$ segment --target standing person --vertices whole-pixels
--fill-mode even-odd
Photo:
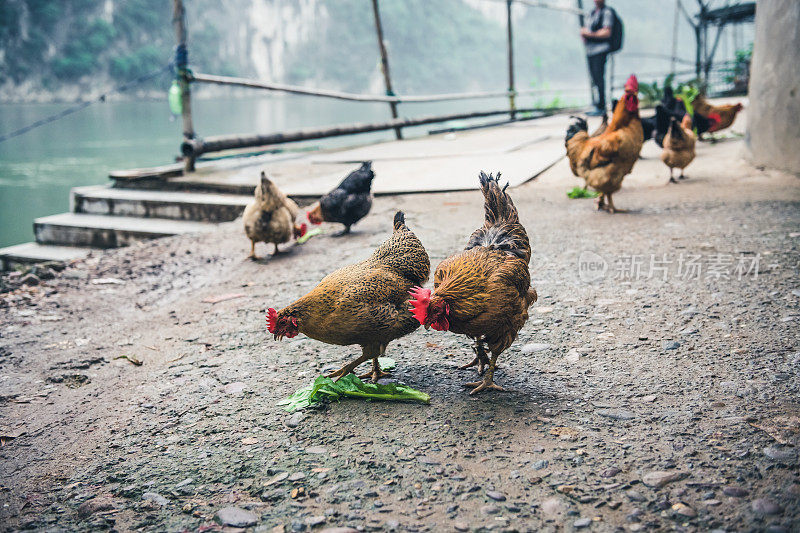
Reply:
[[[585,44],[593,90],[592,98],[595,109],[586,114],[593,116],[599,116],[604,114],[606,110],[605,89],[605,69],[607,57],[612,50],[611,44],[612,30],[615,20],[615,16],[611,9],[605,6],[605,0],[594,0],[595,7],[588,18],[588,24],[579,31]]]

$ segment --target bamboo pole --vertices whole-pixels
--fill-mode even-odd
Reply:
[[[374,15],[377,38],[381,57],[381,69],[383,74],[385,85],[387,96],[394,96],[392,86],[388,60],[388,56],[385,45],[383,31],[378,4],[378,0],[372,0],[373,11]],[[392,119],[398,119],[397,102],[389,102]],[[402,132],[400,127],[396,127],[395,132],[397,140],[402,139]]]
[[[513,0],[507,0],[507,45],[508,67],[508,81],[509,103],[509,115],[511,120],[516,119],[515,91],[514,68],[513,39],[512,16],[512,4]]]
[[[229,135],[210,137],[206,139],[195,138],[185,141],[181,148],[184,156],[196,158],[205,153],[216,152],[232,149],[254,147],[317,139],[336,136],[357,134],[395,129],[401,127],[417,126],[453,120],[472,119],[507,114],[508,110],[501,110],[453,114],[436,116],[426,116],[414,118],[400,118],[381,123],[360,123],[339,125],[323,128],[307,128],[290,132],[286,132],[261,135],[257,134],[247,135]],[[544,116],[567,111],[572,112],[577,110],[527,108],[516,110],[520,113],[539,113]]]
[[[367,102],[425,103],[446,101],[503,97],[509,96],[509,91],[492,91],[401,96],[401,95],[390,96],[357,94],[323,89],[312,89],[299,86],[232,77],[197,73],[192,73],[190,81],[194,83],[206,83],[269,90],[294,94],[323,97],[350,101]],[[516,95],[531,94],[545,94],[565,91],[557,89],[525,89],[516,91]]]
[[[177,47],[176,50],[176,67],[179,83],[181,90],[182,112],[183,132],[184,144],[188,140],[192,140],[195,136],[192,117],[190,83],[187,66],[188,62],[188,56],[185,9],[182,0],[173,0],[173,23],[175,31]],[[194,158],[186,158],[185,163],[185,168],[186,172],[192,172],[195,168],[195,162]]]

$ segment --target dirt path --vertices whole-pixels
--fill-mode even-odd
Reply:
[[[325,345],[301,336],[279,344],[269,338],[264,325],[265,308],[283,306],[309,290],[326,272],[365,257],[390,231],[393,212],[400,208],[436,263],[461,246],[483,216],[479,192],[378,198],[370,216],[347,238],[320,237],[277,258],[255,263],[244,259],[248,248],[237,221],[218,234],[172,238],[112,252],[72,267],[33,290],[3,295],[0,311],[0,519],[5,529],[68,530],[104,529],[165,531],[214,529],[218,510],[229,523],[255,523],[256,531],[304,531],[344,525],[366,531],[567,530],[800,530],[800,483],[797,446],[800,442],[800,283],[800,189],[797,177],[750,168],[740,158],[741,140],[702,145],[684,183],[666,186],[666,171],[650,146],[614,202],[630,212],[613,216],[593,211],[591,200],[567,200],[564,191],[576,184],[564,160],[534,182],[512,191],[534,246],[533,279],[540,298],[518,340],[502,357],[496,380],[511,391],[470,397],[461,386],[476,374],[455,369],[473,356],[465,338],[423,330],[390,345],[388,354],[399,362],[395,377],[432,395],[431,406],[347,401],[297,416],[285,414],[274,403],[310,381],[325,367],[349,361],[356,350]],[[241,294],[219,303],[202,303],[205,298]],[[139,367],[120,355],[143,361]]]

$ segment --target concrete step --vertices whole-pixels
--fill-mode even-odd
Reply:
[[[39,218],[34,221],[34,232],[37,243],[84,247],[103,248],[112,248],[125,246],[142,241],[171,235],[212,231],[217,227],[214,223],[176,220],[97,215],[77,213],[65,213]]]
[[[139,189],[123,189],[104,186],[91,186],[72,188],[72,211],[76,213],[178,220],[210,222],[224,222],[234,220],[241,214],[245,206],[253,200],[252,189],[248,195],[232,194],[218,194]]]
[[[14,269],[18,266],[23,265],[53,261],[60,262],[65,262],[86,257],[93,251],[99,251],[91,248],[64,246],[45,245],[34,242],[29,242],[0,249],[0,270],[10,270]]]

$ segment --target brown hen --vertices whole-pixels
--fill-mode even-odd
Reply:
[[[300,333],[325,343],[337,345],[361,345],[362,356],[327,376],[337,378],[348,374],[365,361],[372,359],[372,371],[361,377],[370,377],[375,381],[384,376],[378,364],[378,357],[384,353],[389,342],[415,331],[421,325],[407,310],[409,299],[408,292],[412,287],[426,282],[430,273],[429,257],[418,238],[406,225],[403,212],[396,212],[394,219],[394,234],[363,261],[341,268],[326,276],[312,291],[280,311],[270,308],[267,315],[268,328],[276,340],[286,337],[293,337]]]

